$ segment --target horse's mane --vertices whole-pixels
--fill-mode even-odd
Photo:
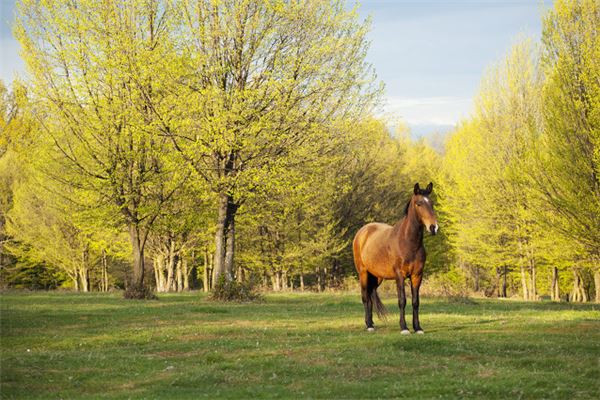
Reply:
[[[411,201],[411,199],[409,199],[404,209],[404,216],[408,215],[408,212]]]

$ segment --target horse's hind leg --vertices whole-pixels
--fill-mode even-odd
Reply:
[[[369,289],[369,278],[370,274],[365,271],[361,271],[359,275],[361,289],[361,293],[362,301],[364,306],[365,314],[365,323],[368,331],[374,330],[374,326],[372,316],[372,305],[371,292]]]

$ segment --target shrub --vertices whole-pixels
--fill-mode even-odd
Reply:
[[[144,286],[141,287],[133,285],[129,285],[126,289],[124,293],[124,298],[127,299],[151,300],[156,300],[158,299],[154,292],[151,288]]]
[[[424,281],[421,288],[421,293],[427,296],[452,298],[457,299],[463,299],[469,296],[464,278],[460,272],[454,269],[443,273],[439,273],[429,276]]]
[[[237,302],[246,302],[260,300],[261,296],[254,291],[254,286],[253,282],[238,282],[234,280],[228,279],[223,275],[221,275],[214,286],[211,297],[213,300]]]

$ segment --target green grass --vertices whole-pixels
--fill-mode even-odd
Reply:
[[[600,306],[591,304],[535,303],[476,299],[472,302],[454,302],[443,299],[422,299],[421,322],[427,334],[403,336],[398,332],[396,300],[387,295],[384,301],[390,312],[389,322],[379,322],[376,333],[367,333],[363,325],[362,305],[357,294],[294,294],[268,295],[262,304],[216,304],[197,293],[160,296],[158,301],[125,301],[118,294],[9,293],[1,294],[1,398],[254,398],[380,398],[401,397],[424,398],[492,398],[505,399],[528,398],[597,398],[600,391]]]

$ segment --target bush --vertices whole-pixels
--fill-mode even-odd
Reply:
[[[211,298],[218,301],[245,302],[260,300],[261,296],[254,291],[254,286],[253,282],[238,282],[234,280],[226,279],[225,275],[221,275],[214,286]]]
[[[421,294],[426,296],[443,297],[450,299],[466,299],[469,295],[464,278],[460,272],[454,269],[453,269],[444,273],[439,273],[428,276],[421,286]]]
[[[127,299],[151,300],[156,300],[158,299],[154,292],[151,288],[144,286],[139,287],[134,285],[129,285],[126,289],[124,293],[124,298]]]
[[[51,290],[59,287],[66,282],[70,282],[65,274],[53,267],[42,263],[31,262],[0,254],[0,288],[13,288],[35,290]]]

